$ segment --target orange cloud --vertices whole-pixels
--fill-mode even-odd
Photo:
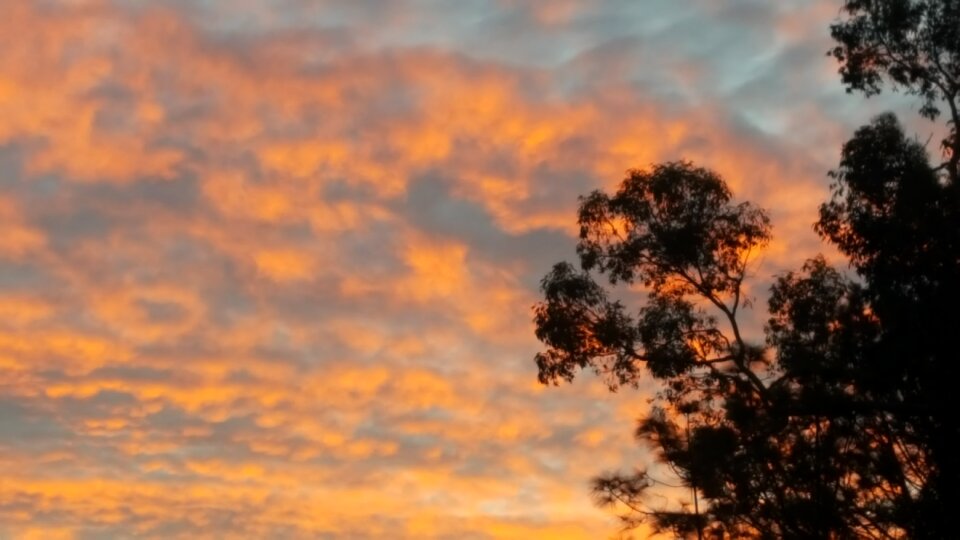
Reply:
[[[0,257],[18,259],[45,246],[46,240],[42,232],[24,222],[20,210],[17,206],[16,202],[7,198],[0,197],[0,224],[5,232],[0,239]]]
[[[805,251],[819,249],[808,227],[823,191],[818,148],[770,140],[733,120],[719,97],[683,104],[657,87],[623,72],[584,78],[584,62],[525,63],[523,52],[498,60],[492,52],[448,41],[472,30],[455,2],[423,19],[361,3],[174,3],[163,9],[131,3],[11,1],[0,26],[11,45],[0,49],[0,538],[76,538],[132,535],[146,538],[595,538],[614,531],[616,523],[589,502],[588,477],[648,457],[629,437],[648,388],[632,396],[609,396],[603,384],[589,379],[564,388],[543,390],[529,360],[536,349],[528,307],[535,301],[537,280],[555,257],[572,257],[576,196],[618,182],[627,168],[686,157],[722,171],[739,195],[775,209],[779,236],[764,255],[764,271],[792,265]],[[497,14],[515,16],[533,40],[592,26],[581,2],[497,2]],[[840,138],[844,130],[813,111],[801,138]],[[709,75],[708,65],[681,65],[669,78],[695,82]],[[798,23],[802,28],[823,23],[817,10]],[[787,41],[804,33],[780,19]]]
[[[309,278],[312,270],[312,263],[309,257],[297,251],[277,250],[266,250],[255,253],[254,258],[258,270],[268,278],[278,281],[295,281]]]

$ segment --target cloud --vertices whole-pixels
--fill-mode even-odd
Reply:
[[[516,2],[316,2],[12,1],[0,26],[11,45],[0,51],[0,318],[0,470],[6,479],[0,499],[0,536],[15,538],[269,538],[594,538],[614,531],[615,520],[589,503],[588,479],[602,470],[631,466],[649,457],[629,436],[651,387],[613,397],[591,377],[557,389],[536,384],[531,316],[539,279],[553,261],[573,257],[577,195],[616,186],[628,168],[688,158],[724,173],[737,195],[771,209],[777,229],[752,292],[763,295],[764,278],[824,248],[809,229],[841,141],[868,113],[850,107],[822,55],[827,3],[673,3]],[[748,328],[758,335],[761,313]]]

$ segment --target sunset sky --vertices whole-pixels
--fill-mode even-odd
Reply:
[[[824,250],[811,228],[844,139],[873,115],[892,107],[923,141],[936,127],[916,117],[914,101],[892,94],[869,99],[845,94],[827,51],[840,2],[807,0],[329,0],[4,0],[0,25],[0,466],[0,539],[45,538],[596,539],[616,533],[615,516],[591,504],[588,479],[599,472],[643,466],[650,457],[631,437],[652,387],[612,394],[589,373],[573,384],[549,389],[537,384],[531,306],[538,300],[537,284],[555,261],[574,258],[576,196],[620,183],[626,169],[681,158],[721,171],[738,196],[770,210],[776,239],[754,267],[751,337],[761,340],[762,300],[771,277]]]

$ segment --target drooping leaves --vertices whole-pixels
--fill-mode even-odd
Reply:
[[[622,304],[608,300],[606,292],[585,272],[578,271],[567,263],[558,263],[540,284],[545,299],[534,307],[537,338],[549,347],[546,351],[538,354],[535,359],[539,370],[540,383],[555,383],[561,380],[571,381],[577,370],[592,366],[599,373],[611,376],[611,386],[636,383],[639,371],[638,355],[634,348],[638,337],[632,319],[625,313]]]

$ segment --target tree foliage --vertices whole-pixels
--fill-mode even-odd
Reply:
[[[947,108],[949,134],[942,144],[948,159],[942,167],[955,184],[960,174],[960,138],[956,135],[960,122],[960,3],[956,0],[844,0],[842,9],[845,17],[831,26],[831,33],[837,44],[830,52],[840,63],[840,74],[848,90],[862,91],[869,96],[880,92],[886,79],[895,87],[921,97],[921,115],[934,120]]]
[[[651,172],[632,171],[614,197],[598,191],[581,200],[579,252],[581,271],[566,263],[557,264],[541,284],[546,301],[536,306],[537,337],[550,347],[536,357],[541,383],[573,378],[576,368],[590,367],[607,376],[612,388],[625,384],[635,384],[644,364],[657,377],[673,378],[731,361],[746,368],[749,350],[741,340],[735,345],[717,328],[717,319],[688,300],[696,294],[707,300],[736,325],[736,312],[742,304],[741,289],[750,253],[769,239],[769,221],[763,212],[749,204],[731,205],[731,193],[715,173],[681,162],[656,166]],[[610,300],[605,290],[591,279],[593,269],[608,275],[611,284],[639,282],[651,289],[650,300],[633,319],[620,302]],[[741,370],[746,378],[754,375],[748,369]]]
[[[957,96],[960,3],[949,1],[845,1],[845,19],[832,26],[843,78],[850,88],[875,94],[885,78],[922,98],[924,115],[932,118],[945,102],[951,115],[946,164],[932,165],[924,147],[906,136],[893,114],[880,115],[845,144],[833,180],[831,198],[821,206],[815,230],[847,256],[857,278],[848,277],[816,256],[798,270],[777,277],[770,291],[764,340],[748,342],[739,322],[751,262],[771,239],[770,223],[764,211],[748,203],[736,203],[722,177],[684,161],[630,171],[615,194],[594,192],[580,199],[578,265],[558,263],[542,282],[543,301],[534,307],[537,336],[547,347],[535,357],[543,384],[571,380],[583,368],[602,375],[613,390],[648,376],[660,382],[662,388],[636,432],[690,494],[691,504],[659,506],[652,497],[665,483],[656,468],[596,477],[593,489],[599,504],[620,506],[625,528],[644,522],[681,537],[754,538],[944,538],[951,537],[951,503],[960,499],[960,431],[958,394],[949,367],[957,357],[948,338],[957,326],[960,298],[960,181],[957,177]],[[631,309],[626,301],[642,288],[644,300]]]

